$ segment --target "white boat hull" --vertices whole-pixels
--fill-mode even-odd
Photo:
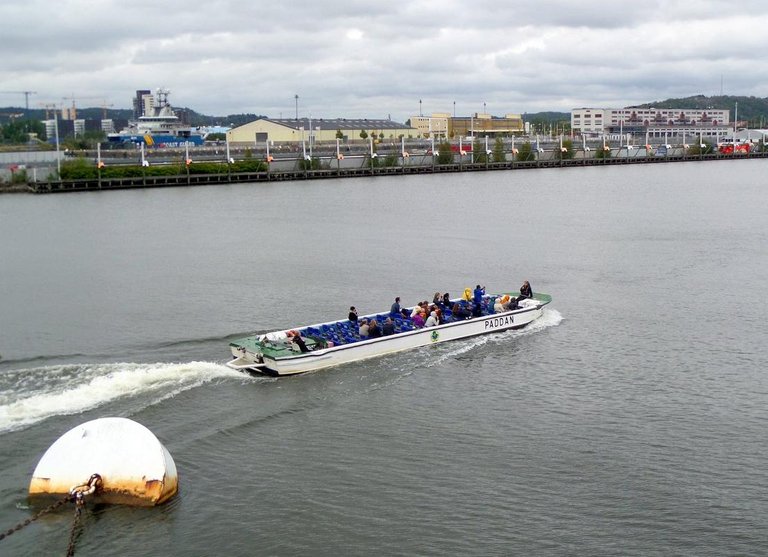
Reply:
[[[241,347],[232,346],[233,360],[228,364],[235,369],[249,369],[261,371],[280,376],[303,373],[434,344],[512,329],[521,328],[542,316],[544,302],[537,300],[526,300],[523,307],[517,310],[452,322],[434,327],[418,329],[387,336],[334,346],[304,353],[294,352],[275,357],[267,353],[263,354],[249,351]]]

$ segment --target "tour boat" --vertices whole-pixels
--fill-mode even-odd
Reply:
[[[519,300],[517,309],[494,313],[495,299],[506,294],[483,296],[480,315],[458,320],[448,309],[443,309],[444,323],[430,327],[417,328],[411,319],[400,314],[393,315],[388,312],[363,316],[359,319],[376,319],[380,327],[389,316],[394,322],[394,334],[374,338],[360,337],[357,324],[346,319],[246,337],[232,341],[230,347],[233,358],[226,364],[234,369],[279,376],[297,374],[433,344],[512,329],[520,329],[542,316],[544,306],[551,302],[551,296],[535,292],[533,297]],[[451,307],[457,302],[468,308],[472,308],[472,303],[462,300],[451,300]],[[298,335],[301,339],[298,343],[292,339]]]

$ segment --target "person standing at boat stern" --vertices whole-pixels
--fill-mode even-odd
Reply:
[[[358,313],[355,307],[351,305],[348,318],[351,323],[356,325],[358,322]]]
[[[482,301],[485,294],[485,286],[481,286],[478,284],[473,292],[473,315],[478,317],[482,315]]]

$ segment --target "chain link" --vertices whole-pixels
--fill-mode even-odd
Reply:
[[[42,516],[57,509],[67,503],[73,500],[73,496],[67,495],[64,499],[60,500],[39,512],[35,515],[18,524],[14,527],[0,534],[0,540],[5,538],[27,526],[38,519]]]
[[[66,556],[67,557],[73,557],[75,550],[75,543],[76,543],[79,531],[79,524],[82,511],[85,503],[81,497],[76,500],[75,514],[70,534]]]
[[[102,477],[98,474],[93,474],[86,483],[72,488],[67,496],[45,508],[36,514],[13,527],[5,532],[0,533],[0,540],[5,538],[27,526],[38,519],[42,516],[55,510],[69,502],[75,502],[75,514],[73,523],[70,534],[67,552],[67,557],[71,557],[74,555],[75,545],[79,531],[80,519],[85,503],[85,496],[98,492],[102,489]]]

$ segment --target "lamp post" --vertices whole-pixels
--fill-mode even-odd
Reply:
[[[419,99],[419,116],[421,117],[423,116],[422,109],[422,101],[423,100]]]
[[[295,118],[298,122],[298,101],[299,97],[298,94],[295,94],[294,99],[295,97]]]
[[[55,127],[56,157],[57,159],[57,172],[61,182],[61,170],[60,147],[59,139],[58,118],[58,112],[54,106],[53,113],[54,111]]]

